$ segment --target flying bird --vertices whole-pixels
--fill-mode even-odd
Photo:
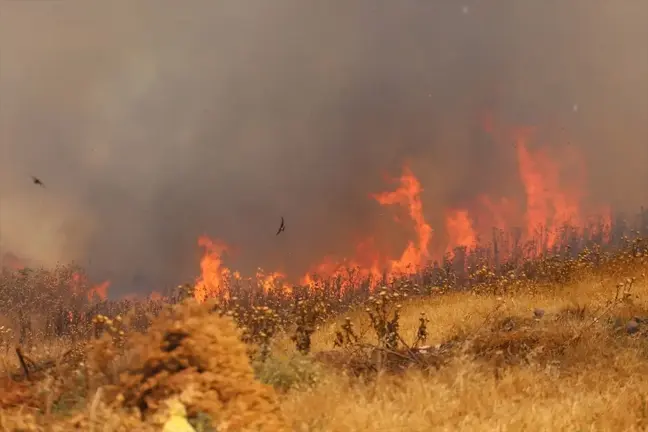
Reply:
[[[40,186],[44,188],[45,186],[42,181],[38,178],[34,176],[31,176],[32,180],[34,184]]]
[[[279,228],[276,234],[277,235],[279,235],[281,232],[285,231],[285,224],[283,216],[281,219],[281,223]]]

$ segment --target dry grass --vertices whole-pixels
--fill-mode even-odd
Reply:
[[[415,335],[420,310],[433,318],[429,325],[431,345],[455,339],[461,343],[444,367],[426,373],[413,369],[398,375],[384,374],[368,382],[345,377],[331,370],[322,373],[319,385],[307,391],[291,391],[283,396],[282,405],[286,416],[293,419],[294,430],[314,431],[485,430],[645,430],[648,426],[648,341],[643,330],[630,336],[624,328],[616,329],[611,321],[619,316],[624,324],[635,315],[648,316],[648,284],[644,282],[633,286],[636,297],[617,304],[610,304],[615,295],[614,285],[602,286],[592,280],[561,287],[553,287],[541,293],[504,296],[475,296],[468,293],[457,293],[438,299],[413,301],[403,308],[401,322],[403,335]],[[333,338],[331,328],[326,328],[314,335],[316,349],[328,349]],[[544,308],[546,314],[540,319],[534,318],[534,308]],[[584,309],[586,314],[569,313]]]
[[[613,255],[585,253],[576,258],[549,257],[498,273],[479,265],[465,279],[445,270],[435,275],[422,273],[367,293],[365,285],[356,294],[343,293],[332,284],[318,291],[295,290],[289,297],[274,293],[231,291],[228,300],[211,300],[202,306],[182,297],[191,291],[168,300],[166,305],[78,301],[83,321],[71,326],[30,333],[35,341],[8,339],[0,356],[0,430],[25,431],[160,431],[180,406],[195,431],[272,431],[589,430],[648,430],[648,290],[646,244],[633,240]],[[46,288],[47,272],[38,279],[13,276],[2,284],[23,283],[33,293]],[[49,303],[29,305],[34,312],[47,311]],[[31,321],[18,313],[18,324]],[[58,303],[54,293],[45,301]],[[23,347],[19,358],[13,346]]]
[[[0,426],[7,430],[75,430],[134,431],[160,430],[170,417],[169,408],[179,403],[187,418],[208,423],[220,431],[280,431],[286,429],[273,389],[256,380],[248,358],[247,348],[232,320],[213,313],[213,305],[190,300],[167,308],[155,319],[146,333],[126,336],[121,326],[108,320],[108,326],[102,337],[88,344],[83,362],[62,362],[47,371],[32,370],[26,380],[6,379],[1,397]],[[60,404],[70,392],[76,392],[80,403],[75,406],[67,406],[59,416],[54,411],[54,402]],[[75,382],[75,377],[83,378],[83,382]]]
[[[377,431],[484,430],[537,431],[572,430],[646,430],[648,413],[646,406],[646,362],[634,351],[619,353],[608,361],[594,361],[585,366],[577,373],[564,373],[557,367],[513,367],[496,376],[492,371],[467,359],[457,359],[434,375],[428,376],[414,371],[398,377],[385,376],[370,384],[357,384],[333,375],[328,376],[316,390],[309,392],[295,392],[288,395],[282,403],[283,410],[294,419],[294,430],[313,431]]]

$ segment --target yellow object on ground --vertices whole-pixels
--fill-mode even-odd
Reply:
[[[196,432],[186,418],[186,410],[183,404],[177,400],[167,400],[169,418],[164,425],[163,432]]]

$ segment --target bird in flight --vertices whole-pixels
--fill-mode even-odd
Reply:
[[[34,184],[40,186],[44,188],[45,186],[42,181],[38,178],[34,176],[31,176],[32,180]]]
[[[285,231],[285,224],[283,216],[281,219],[281,223],[279,228],[276,234],[277,235],[279,235],[281,232]]]

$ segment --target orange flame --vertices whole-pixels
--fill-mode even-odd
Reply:
[[[194,288],[194,296],[199,302],[203,302],[208,298],[216,295],[226,288],[225,283],[231,273],[229,269],[223,266],[222,254],[228,250],[228,246],[222,242],[211,239],[205,236],[201,236],[198,240],[198,244],[204,249],[204,254],[200,263],[201,271],[201,275],[198,279]]]
[[[469,216],[468,211],[464,210],[451,210],[447,212],[446,219],[446,226],[449,237],[449,242],[447,248],[447,252],[451,252],[456,246],[464,246],[468,248],[474,247],[477,242],[477,237],[473,228],[473,224]]]
[[[101,302],[102,301],[107,299],[108,292],[111,282],[109,281],[105,281],[92,287],[86,292],[86,296],[90,302],[98,298]],[[84,286],[87,286],[87,276],[78,272],[73,272],[68,283],[68,287],[73,295],[81,295],[83,291]]]
[[[544,151],[530,152],[527,147],[528,134],[518,133],[515,139],[517,150],[520,176],[524,186],[527,198],[527,236],[532,237],[537,233],[540,227],[544,227],[543,243],[550,248],[555,245],[558,237],[558,230],[567,225],[574,226],[580,226],[582,222],[578,194],[569,191],[560,184],[560,173],[558,164],[554,161]]]
[[[383,272],[380,265],[381,259],[373,247],[373,239],[369,238],[356,246],[355,258],[351,259],[336,260],[335,258],[330,256],[326,257],[318,264],[312,267],[310,271],[300,279],[300,283],[311,287],[316,286],[320,280],[333,279],[339,281],[342,292],[354,287],[358,283],[368,281],[371,289],[376,287],[383,277]],[[312,276],[316,275],[317,279]]]
[[[401,186],[394,191],[371,195],[382,205],[400,205],[407,208],[409,216],[413,222],[417,238],[416,242],[410,241],[399,259],[390,261],[390,272],[405,273],[411,273],[417,270],[415,268],[426,264],[430,257],[428,248],[432,237],[433,230],[426,221],[423,215],[423,207],[420,195],[423,190],[418,180],[406,165],[403,170],[403,173],[399,179]]]
[[[94,286],[89,290],[88,295],[88,299],[92,301],[96,297],[103,301],[107,299],[108,289],[110,285],[110,281],[106,281]]]
[[[496,201],[486,195],[479,196],[478,202],[487,210],[486,214],[480,214],[482,221],[480,224],[482,231],[486,232],[492,228],[503,230],[510,228],[510,224],[518,223],[520,218],[518,207],[515,202],[505,197],[501,197]]]
[[[280,272],[274,272],[266,273],[262,268],[257,269],[256,278],[260,286],[263,288],[264,292],[268,292],[276,288],[280,287],[286,292],[290,292],[291,288],[289,284],[285,283],[286,275]]]
[[[75,271],[72,275],[70,280],[68,284],[70,290],[73,295],[79,295],[81,292],[81,286],[84,280],[83,276],[79,273]]]
[[[498,141],[510,143],[511,135],[516,148],[517,170],[526,198],[524,202],[508,197],[479,196],[476,202],[465,208],[449,209],[445,211],[445,227],[447,235],[446,253],[451,252],[457,247],[476,248],[482,235],[491,233],[494,228],[505,231],[519,226],[523,230],[521,238],[515,237],[515,241],[508,246],[498,244],[497,259],[505,255],[504,249],[540,237],[541,241],[536,248],[536,252],[559,245],[562,240],[559,231],[566,226],[582,226],[583,222],[592,221],[592,226],[610,225],[611,215],[609,208],[598,210],[598,220],[586,217],[582,207],[584,168],[579,156],[573,149],[557,157],[546,150],[531,150],[529,144],[534,135],[533,127],[503,132],[492,118],[487,118],[483,126]],[[351,289],[358,281],[369,279],[372,290],[383,278],[391,279],[400,275],[413,273],[421,266],[428,264],[433,257],[430,248],[436,253],[445,249],[432,245],[433,229],[425,219],[421,195],[424,189],[409,167],[405,165],[395,190],[371,195],[381,206],[399,206],[404,208],[413,226],[414,235],[396,260],[377,251],[372,237],[358,244],[352,258],[337,259],[329,255],[309,268],[309,272],[300,279],[301,284],[316,287],[320,279],[339,278],[342,290]],[[209,296],[220,293],[229,278],[240,279],[240,275],[223,266],[222,254],[227,251],[227,245],[202,236],[198,243],[206,250],[201,262],[201,276],[196,283],[196,298],[202,301]],[[285,273],[260,271],[256,273],[257,284],[267,291],[278,285],[289,291]],[[561,178],[564,162],[574,160],[578,165],[570,183]],[[609,230],[599,233],[605,241],[609,241]],[[398,223],[404,222],[404,218],[395,218]]]

